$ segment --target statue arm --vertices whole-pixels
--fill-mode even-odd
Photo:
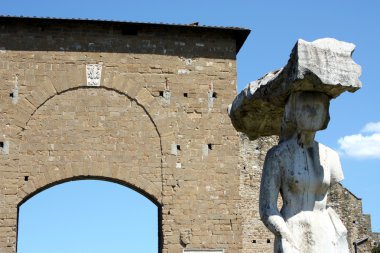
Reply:
[[[290,231],[277,206],[278,196],[280,191],[282,174],[281,169],[279,165],[279,159],[272,148],[268,153],[265,160],[261,182],[260,193],[260,198],[259,202],[260,208],[260,216],[263,222],[269,230],[277,236],[286,241],[295,247],[293,238]]]

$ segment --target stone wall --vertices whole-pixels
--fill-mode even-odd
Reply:
[[[239,150],[239,137],[230,122],[226,109],[236,95],[236,73],[237,31],[186,27],[81,21],[1,18],[0,33],[0,186],[0,253],[15,252],[16,248],[18,207],[32,196],[49,187],[72,180],[91,179],[106,180],[119,183],[136,190],[154,202],[158,207],[160,252],[180,252],[184,249],[203,248],[222,248],[229,252],[241,252],[241,216],[238,212],[239,186],[238,154]]]
[[[376,247],[380,246],[380,233],[376,232],[373,232],[372,235],[372,247]]]
[[[240,173],[240,191],[241,201],[239,207],[239,211],[242,215],[243,223],[242,227],[243,233],[243,252],[248,253],[264,253],[273,252],[274,235],[265,227],[260,218],[259,211],[259,194],[262,170],[267,151],[272,147],[278,143],[278,136],[268,137],[261,137],[251,142],[243,133],[241,135],[239,163]]]
[[[348,239],[350,247],[352,252],[354,252],[354,242],[358,243],[359,242],[368,238],[368,240],[362,244],[358,246],[359,252],[371,252],[372,245],[371,236],[371,226],[370,215],[363,214],[362,205],[362,200],[356,196],[340,184],[338,184],[331,188],[328,202],[331,207],[336,211],[345,225],[348,231]]]

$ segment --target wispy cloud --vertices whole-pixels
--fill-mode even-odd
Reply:
[[[340,148],[340,152],[344,155],[346,155],[350,157],[366,159],[380,159],[380,122],[371,122],[366,124],[362,130],[357,134],[342,137],[338,141]]]
[[[380,133],[380,122],[370,122],[369,124],[368,122],[362,130],[362,132],[376,133]]]

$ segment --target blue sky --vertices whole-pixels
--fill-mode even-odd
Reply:
[[[379,31],[380,19],[380,1],[375,0],[361,1],[348,0],[344,1],[335,0],[305,1],[258,1],[252,0],[218,1],[214,0],[204,1],[197,0],[181,1],[148,1],[144,0],[134,1],[111,0],[105,1],[72,0],[60,1],[34,0],[1,0],[0,15],[48,16],[52,17],[106,19],[147,22],[159,22],[188,24],[197,21],[202,25],[233,26],[249,28],[252,32],[238,55],[238,89],[241,90],[247,83],[260,77],[269,71],[274,70],[286,64],[291,50],[298,38],[310,41],[325,37],[332,37],[357,44],[356,50],[353,56],[354,60],[362,66],[363,72],[361,79],[364,88],[353,94],[347,92],[331,102],[331,119],[328,129],[318,134],[318,140],[340,152],[345,176],[343,185],[363,200],[364,213],[371,213],[373,230],[380,231],[380,205],[378,196],[380,172],[380,122],[380,98],[377,75],[380,68],[380,35]],[[102,191],[96,191],[98,199],[104,195],[106,200],[111,201],[108,197],[126,189],[122,187],[115,187],[111,184],[107,184]],[[54,193],[60,195],[61,199],[77,197],[72,191],[60,186],[62,190]],[[90,196],[94,191],[89,185],[78,184],[76,192],[85,192]],[[83,206],[83,212],[92,212]],[[30,212],[26,209],[29,201],[25,204],[25,213]],[[29,200],[31,204],[38,196]],[[48,203],[54,204],[49,198]]]
[[[105,253],[110,252],[121,253],[157,253],[158,245],[158,210],[155,204],[138,193],[124,186],[114,183],[96,180],[83,180],[60,184],[42,192],[23,204],[20,209],[19,216],[18,253]]]

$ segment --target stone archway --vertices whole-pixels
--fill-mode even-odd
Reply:
[[[144,248],[151,250],[155,248],[155,252],[161,252],[162,244],[162,238],[160,229],[162,224],[162,209],[160,203],[156,202],[152,196],[138,190],[126,182],[117,181],[111,178],[89,177],[75,177],[49,185],[31,194],[18,205],[17,243],[16,245],[17,251],[27,252],[37,247],[48,252],[57,247],[62,251],[59,244],[70,243],[66,246],[73,250],[82,248],[109,247],[103,244],[108,240],[119,243],[113,243],[113,249],[142,248],[141,241],[151,243]],[[98,245],[93,236],[101,238],[102,243]],[[67,230],[71,231],[66,240],[62,241],[62,236],[66,236]],[[114,232],[123,229],[123,233]],[[109,231],[104,235],[103,229]],[[104,210],[103,205],[109,205]],[[78,235],[77,230],[82,231]],[[112,214],[107,212],[113,210]],[[56,219],[57,215],[61,218]]]
[[[161,205],[162,179],[162,154],[160,137],[151,118],[140,104],[126,95],[111,89],[99,88],[76,88],[61,93],[49,99],[36,110],[29,119],[25,128],[20,135],[18,168],[20,176],[20,180],[24,181],[18,191],[19,205],[37,193],[49,187],[67,181],[86,178],[95,178],[119,183],[127,186],[145,195],[157,205]]]
[[[142,107],[133,100],[124,95],[112,90],[80,88],[81,89],[70,90],[52,98],[42,105],[32,116],[22,134],[22,138],[19,148],[20,155],[19,166],[20,172],[28,182],[22,187],[22,198],[47,185],[73,177],[83,176],[106,177],[128,182],[135,187],[150,194],[159,202],[162,183],[161,174],[161,152],[160,139],[153,123]]]

